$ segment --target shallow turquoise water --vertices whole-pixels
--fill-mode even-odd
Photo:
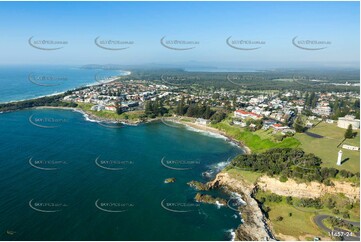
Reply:
[[[135,127],[108,128],[93,122],[86,121],[80,113],[62,110],[27,110],[0,114],[0,215],[0,240],[230,240],[230,234],[227,230],[236,228],[241,222],[237,213],[229,208],[195,203],[193,197],[197,192],[186,184],[190,180],[208,181],[201,173],[208,170],[216,171],[216,165],[243,151],[222,139],[191,131],[183,127],[175,128],[159,123],[146,124]],[[228,198],[228,194],[213,190],[213,195]],[[164,179],[175,176],[177,182],[165,184]],[[162,165],[161,161],[164,156],[163,163],[177,169],[169,169]],[[12,236],[6,231],[16,231]]]

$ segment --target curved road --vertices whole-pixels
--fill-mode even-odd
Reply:
[[[333,217],[334,216],[326,215],[316,215],[313,219],[317,226],[328,233],[332,232],[332,231],[323,224],[323,220],[329,217]],[[343,239],[346,241],[360,241],[360,233],[352,233],[357,236],[343,236]],[[360,223],[346,220],[342,220],[355,226],[356,226],[360,227]],[[333,232],[348,232],[348,231],[342,229],[336,228],[335,229]]]

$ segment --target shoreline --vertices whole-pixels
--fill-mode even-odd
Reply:
[[[43,95],[31,98],[22,99],[18,100],[13,100],[4,102],[0,102],[0,105],[13,103],[17,103],[26,101],[30,101],[46,97],[50,97],[64,94],[65,93],[68,91],[76,90],[80,88],[96,86],[104,84],[108,84],[115,81],[120,78],[124,76],[130,75],[132,73],[129,71],[124,71],[125,75],[117,76],[108,80],[101,80],[97,81],[97,79],[95,82],[84,85],[77,87],[72,88],[74,89],[69,89],[69,90],[57,92],[50,94]]]
[[[126,125],[135,126],[142,123],[141,121],[137,122],[129,122],[129,120],[115,120],[99,117],[90,112],[87,111],[77,107],[63,107],[43,106],[37,106],[39,107],[26,108],[29,109],[52,109],[57,110],[55,109],[64,110],[68,110],[80,113],[82,114],[85,120],[85,121],[94,122],[116,123],[120,123]]]
[[[244,154],[250,154],[252,153],[250,148],[248,147],[243,143],[228,135],[223,131],[216,129],[216,128],[205,125],[200,124],[193,122],[189,122],[178,119],[183,117],[178,117],[177,116],[178,120],[175,120],[171,118],[166,118],[163,120],[175,123],[182,124],[189,127],[202,132],[206,132],[222,136],[229,142],[230,142],[235,145],[241,149],[246,153]]]
[[[240,213],[247,215],[241,220],[243,220],[241,224],[235,230],[235,239],[239,241],[252,241],[271,240],[275,240],[275,237],[271,228],[269,222],[263,213],[257,201],[254,199],[253,194],[256,187],[242,179],[241,181],[233,179],[229,175],[226,171],[220,171],[213,180],[207,183],[207,185],[210,189],[214,189],[225,188],[232,193],[236,193],[245,203]]]

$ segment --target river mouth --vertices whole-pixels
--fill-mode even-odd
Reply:
[[[39,109],[27,110],[1,114],[0,119],[1,143],[0,154],[1,158],[0,167],[0,211],[3,218],[0,222],[0,227],[16,233],[3,233],[0,238],[6,240],[198,240],[231,240],[233,230],[242,222],[237,212],[224,206],[196,203],[194,197],[197,191],[187,185],[190,180],[209,181],[212,177],[204,176],[204,172],[211,171],[215,175],[228,159],[244,151],[222,139],[180,128],[169,127],[159,122],[135,126],[123,126],[117,129],[102,126],[95,122],[87,122],[81,113],[68,110]],[[227,199],[230,195],[222,191],[215,190],[207,193]],[[162,157],[169,167],[186,167],[191,169],[170,169],[162,165]],[[176,178],[174,183],[163,183],[168,178]],[[164,209],[163,205],[171,210]]]

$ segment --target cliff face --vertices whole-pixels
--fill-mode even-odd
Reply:
[[[303,183],[297,183],[295,180],[289,179],[285,182],[281,182],[277,179],[266,176],[263,176],[259,178],[257,183],[259,188],[266,191],[270,191],[273,193],[284,196],[289,196],[301,198],[315,198],[320,197],[327,193],[332,194],[342,193],[351,200],[355,200],[360,199],[360,188],[348,182],[344,182],[334,181],[334,186],[327,186],[323,184],[317,182]]]
[[[270,233],[264,216],[255,199],[254,200],[251,196],[255,185],[249,184],[244,181],[232,178],[226,173],[221,172],[217,175],[215,179],[207,184],[210,189],[221,187],[226,187],[230,190],[239,194],[242,195],[242,199],[248,204],[242,209],[242,216],[245,222],[239,226],[236,231],[236,240],[251,241],[256,241],[265,240],[265,238],[270,239]]]

